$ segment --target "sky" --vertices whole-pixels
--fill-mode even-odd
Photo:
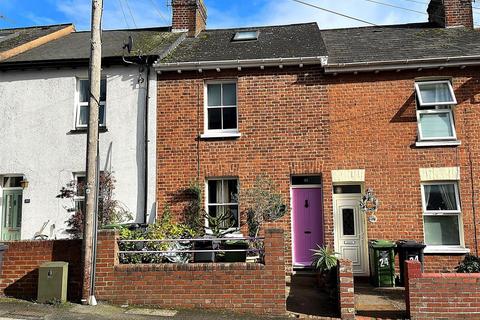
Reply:
[[[317,22],[321,29],[365,26],[366,24],[329,13],[298,3],[292,0],[205,0],[208,12],[207,26],[209,29],[248,26],[275,25],[308,22]],[[0,0],[0,28],[12,28],[24,26],[43,25],[74,22],[77,30],[89,30],[90,24],[91,0]],[[421,12],[426,12],[428,0],[302,0],[315,5],[379,25],[427,21],[427,15],[380,4],[378,2]],[[172,0],[104,0],[103,29],[119,29],[166,26],[170,24],[171,8],[168,4]],[[480,2],[474,10],[476,24],[480,24]]]

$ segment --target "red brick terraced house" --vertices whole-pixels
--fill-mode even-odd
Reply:
[[[307,267],[311,261],[311,250],[317,245],[330,245],[344,257],[353,260],[355,275],[368,275],[368,239],[410,239],[426,243],[425,269],[429,271],[451,270],[466,253],[477,253],[479,231],[480,153],[480,33],[473,28],[471,1],[462,0],[432,0],[428,9],[429,21],[425,23],[329,30],[319,30],[315,23],[294,25],[211,30],[205,29],[207,12],[202,1],[173,1],[173,27],[191,34],[170,54],[155,64],[158,75],[157,143],[157,206],[169,204],[179,219],[188,200],[183,191],[196,179],[201,183],[206,210],[213,214],[229,208],[239,232],[246,234],[243,200],[231,196],[251,187],[258,176],[263,174],[275,181],[287,205],[287,214],[273,224],[286,230],[287,273],[296,267]],[[362,212],[359,205],[362,195],[371,188],[378,199],[378,210],[373,214]]]

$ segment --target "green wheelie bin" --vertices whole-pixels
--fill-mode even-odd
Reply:
[[[394,266],[395,262],[394,257],[394,249],[396,245],[395,243],[390,241],[384,240],[369,240],[369,251],[370,273],[370,280],[373,285],[379,287],[395,287],[395,270]]]

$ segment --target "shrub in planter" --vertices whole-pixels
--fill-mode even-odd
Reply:
[[[247,255],[247,251],[240,251],[230,252],[226,251],[223,258],[225,262],[245,262],[246,260]],[[224,245],[224,249],[227,250],[245,250],[249,248],[249,245],[247,241],[241,240],[227,240]]]
[[[332,249],[328,247],[324,247],[317,245],[318,249],[312,249],[313,255],[312,267],[317,271],[317,279],[319,287],[329,293],[332,298],[336,297],[337,287],[337,260],[336,253]]]
[[[467,254],[462,262],[460,262],[458,266],[455,268],[458,273],[480,273],[480,258],[476,256],[468,254]]]

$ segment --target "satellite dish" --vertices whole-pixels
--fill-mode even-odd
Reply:
[[[128,38],[127,42],[124,42],[123,47],[123,49],[127,49],[128,53],[131,53],[133,46],[133,40],[131,36],[128,36]]]

